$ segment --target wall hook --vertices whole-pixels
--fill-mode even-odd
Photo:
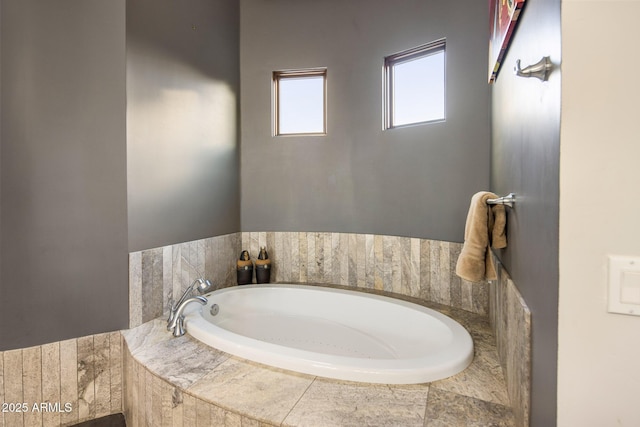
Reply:
[[[545,56],[537,63],[526,67],[521,70],[520,64],[520,60],[516,60],[516,66],[514,67],[514,71],[517,76],[524,77],[535,77],[543,81],[547,81],[551,72],[553,69],[553,64],[551,61],[549,56]]]

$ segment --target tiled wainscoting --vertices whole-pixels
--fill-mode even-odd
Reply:
[[[509,275],[500,263],[494,258],[498,280],[491,283],[490,320],[496,338],[496,342],[500,363],[503,368],[507,389],[517,426],[528,426],[530,410],[531,352],[531,314],[529,309]]]
[[[0,427],[73,425],[79,422],[122,412],[123,402],[123,342],[121,333],[117,331],[26,348],[0,352],[0,402],[5,406],[0,414]],[[24,412],[18,412],[17,404],[23,406]]]
[[[427,300],[488,316],[489,304],[489,287],[487,283],[471,283],[461,279],[454,274],[456,263],[462,244],[415,238],[363,234],[308,232],[242,232],[203,240],[130,253],[130,328],[158,317],[167,311],[168,301],[175,295],[179,295],[197,277],[207,277],[219,288],[236,285],[235,266],[241,250],[247,249],[254,260],[261,246],[266,246],[272,262],[271,282],[314,283],[329,283],[362,288],[378,289]]]
[[[137,252],[130,254],[130,328],[136,327],[162,315],[172,297],[181,293],[196,278],[205,276],[219,288],[236,284],[235,264],[241,250],[247,249],[255,259],[260,246],[266,246],[273,263],[272,282],[330,283],[360,288],[381,290],[434,302],[489,318],[495,332],[498,353],[517,426],[528,426],[530,367],[530,314],[515,285],[501,265],[497,264],[498,282],[470,284],[454,275],[455,266],[462,244],[404,237],[340,233],[296,232],[243,232]],[[68,425],[124,411],[122,334],[117,331],[26,348],[0,352],[0,403],[27,403],[29,412],[0,412],[0,427]],[[185,420],[198,411],[197,399],[178,395],[171,398],[183,399]],[[145,393],[156,393],[155,388],[165,386],[145,373]],[[34,404],[50,403],[45,412],[32,410]],[[231,412],[214,413],[206,416],[237,417]],[[151,407],[143,410],[153,412],[159,409]],[[243,425],[254,421],[242,418]]]

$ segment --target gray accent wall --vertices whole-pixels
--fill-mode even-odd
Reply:
[[[238,133],[239,59],[239,5],[231,0],[177,2],[134,0],[58,0],[52,3],[33,0],[3,0],[0,4],[1,30],[0,239],[0,319],[4,327],[0,333],[0,350],[19,348],[126,328],[128,324],[128,255],[131,251],[202,239],[239,231],[240,218]]]
[[[241,0],[241,94],[242,132],[241,175],[242,186],[241,221],[243,231],[326,231],[407,236],[461,242],[470,198],[476,191],[488,189],[490,178],[490,121],[489,117],[490,89],[485,80],[487,56],[487,1],[444,2],[367,0],[288,1],[284,0]],[[384,57],[440,38],[446,38],[446,122],[382,131],[382,69]],[[271,71],[327,66],[328,134],[320,137],[273,137],[271,126]]]
[[[128,0],[127,5],[127,152],[129,252],[196,240],[239,231],[240,217],[238,133],[239,71],[239,8],[237,0],[192,0],[187,2],[170,0]]]
[[[127,248],[125,86],[125,0],[58,0],[54,2],[30,0],[1,0],[1,51],[0,229],[1,237],[0,308],[0,350],[24,347],[100,332],[117,330],[127,326]]]
[[[492,189],[502,194],[517,192],[516,208],[508,211],[508,247],[497,254],[531,310],[532,332],[532,355],[531,426],[551,426],[556,425],[557,367],[559,212],[559,157],[560,153],[561,45],[560,0],[540,0],[526,3],[511,46],[492,92]],[[548,54],[556,68],[548,82],[516,77],[512,71],[517,59],[522,59],[522,66],[535,63]]]

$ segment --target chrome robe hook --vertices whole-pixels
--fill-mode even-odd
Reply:
[[[521,77],[534,77],[539,79],[542,81],[547,81],[551,72],[553,69],[553,64],[551,61],[549,56],[545,56],[537,63],[526,67],[522,69],[520,65],[521,61],[517,59],[514,69],[515,74]]]

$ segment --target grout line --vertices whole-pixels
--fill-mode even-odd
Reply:
[[[293,405],[286,415],[284,417],[280,423],[279,425],[282,426],[285,421],[298,404],[302,399],[309,389],[316,381],[318,377],[316,375],[306,389],[304,391]]]

